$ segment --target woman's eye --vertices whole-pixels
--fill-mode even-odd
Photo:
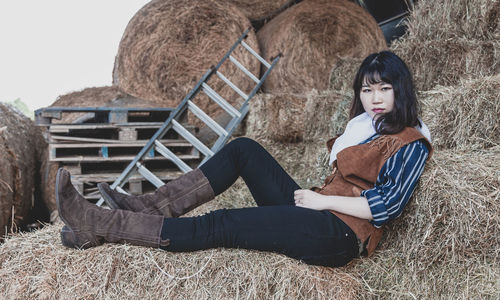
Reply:
[[[362,92],[365,93],[372,91],[369,89],[362,89]]]
[[[384,91],[387,91],[392,89],[392,87],[386,86],[387,87],[382,87],[383,92]]]

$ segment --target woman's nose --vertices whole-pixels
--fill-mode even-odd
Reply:
[[[372,103],[381,103],[382,101],[382,97],[381,93],[375,90],[374,94],[373,92]]]

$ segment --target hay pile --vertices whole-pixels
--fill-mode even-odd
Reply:
[[[418,299],[443,298],[482,299],[489,297],[498,299],[500,292],[498,285],[500,277],[500,188],[500,147],[496,146],[491,148],[473,151],[438,150],[427,166],[414,197],[408,206],[403,216],[388,226],[386,236],[373,259],[363,260],[354,267],[362,275],[369,289],[378,296],[384,298],[399,298],[403,296]]]
[[[268,93],[305,93],[314,88],[320,90],[326,89],[328,85],[328,75],[336,61],[341,57],[365,57],[367,54],[385,49],[386,45],[383,34],[373,18],[364,9],[353,3],[341,0],[305,0],[284,11],[265,25],[257,34],[264,59],[268,59],[281,51],[283,56],[264,84],[264,91]]]
[[[169,253],[165,251],[125,245],[107,245],[83,251],[68,249],[61,245],[59,237],[60,225],[52,225],[34,233],[19,235],[8,239],[0,248],[0,278],[8,278],[0,281],[0,288],[3,297],[28,299],[37,298],[102,298],[207,299],[236,299],[240,297],[254,299],[284,298],[305,299],[355,299],[361,286],[360,281],[348,273],[346,268],[335,269],[309,266],[281,255],[252,251],[219,249],[186,253]],[[235,187],[230,190],[224,199],[218,198],[207,206],[198,207],[197,213],[219,207],[248,205],[249,192],[242,192],[243,182],[239,180]]]
[[[40,154],[40,147],[44,147],[44,142],[40,132],[30,119],[13,107],[7,104],[0,103],[0,242],[3,238],[5,233],[14,232],[21,226],[26,225],[32,209],[34,205],[35,173],[37,161]]]
[[[243,32],[251,26],[247,18],[233,5],[219,1],[171,0],[173,1],[152,1],[139,10],[129,23],[121,40],[113,72],[113,83],[129,94],[142,99],[152,100],[165,107],[176,107],[193,87],[210,66],[218,62]],[[220,71],[244,92],[248,93],[256,84],[234,65],[229,62],[224,64]],[[242,103],[243,99],[221,80],[215,77],[208,82],[210,86],[232,104]],[[258,75],[260,64],[250,53],[240,46],[232,55],[254,74]],[[217,104],[206,97],[201,97],[195,103],[211,116],[222,111]],[[259,52],[255,34],[251,31],[246,41],[255,51]]]
[[[456,85],[460,78],[474,78],[478,76],[491,76],[499,73],[500,69],[500,28],[498,15],[500,11],[500,2],[493,0],[443,0],[436,8],[436,1],[424,0],[418,2],[408,21],[408,33],[403,39],[394,42],[391,46],[392,50],[402,58],[412,70],[418,90],[428,90],[437,85]]]
[[[498,92],[500,88],[500,75],[483,77],[471,80],[462,80],[458,85],[450,86],[440,86],[430,91],[422,92],[423,119],[430,128],[433,135],[433,143],[435,147],[463,149],[474,149],[485,148],[500,144],[500,102],[498,98]]]

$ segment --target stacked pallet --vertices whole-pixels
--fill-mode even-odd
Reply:
[[[113,183],[127,166],[163,124],[172,112],[172,108],[85,107],[48,107],[36,111],[36,124],[46,128],[45,137],[48,143],[49,161],[67,169],[71,172],[74,185],[88,200],[96,200],[101,198],[96,185],[101,182]],[[199,151],[172,130],[166,133],[161,142],[192,168],[199,164],[201,157]],[[152,150],[141,162],[144,166],[155,173],[162,181],[168,181],[176,178],[182,174],[172,161]],[[140,195],[155,188],[138,173],[132,173],[125,187],[130,193]],[[80,123],[61,123],[56,120],[68,118],[68,114],[85,114],[85,121]],[[194,131],[194,126],[185,125],[190,131]]]

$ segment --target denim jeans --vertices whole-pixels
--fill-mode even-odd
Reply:
[[[179,252],[190,251],[219,247],[251,249],[281,253],[309,264],[328,266],[343,266],[359,254],[357,238],[350,228],[337,217],[329,211],[319,211],[295,206],[293,192],[300,188],[297,184],[265,149],[259,143],[247,138],[238,138],[228,144],[199,168],[207,178],[216,195],[225,191],[241,176],[248,187],[258,207],[217,210],[201,216],[182,218],[165,218],[162,233],[162,239],[170,239],[171,243],[164,250]]]

